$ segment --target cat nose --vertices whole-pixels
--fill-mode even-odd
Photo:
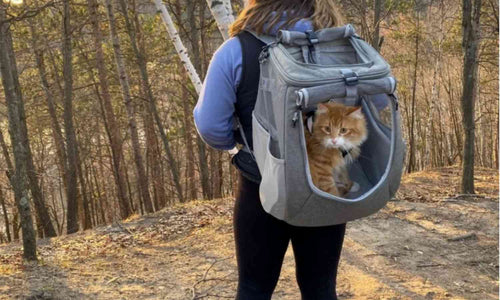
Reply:
[[[336,144],[338,143],[338,138],[333,138],[333,143]]]

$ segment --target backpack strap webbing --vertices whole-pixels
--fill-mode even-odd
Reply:
[[[240,42],[242,51],[242,71],[241,79],[236,92],[237,100],[235,104],[234,124],[237,130],[235,136],[235,140],[240,144],[244,145],[243,151],[252,154],[252,159],[254,159],[252,152],[253,143],[252,136],[252,112],[254,108],[258,92],[260,73],[260,66],[258,58],[262,49],[266,45],[263,41],[247,31],[243,31],[237,35]]]
[[[244,143],[244,147],[240,150],[250,153],[251,156],[254,161],[256,161],[253,151],[248,142],[242,125],[241,124],[238,117],[236,115],[235,118],[236,126],[238,127],[239,131]]]

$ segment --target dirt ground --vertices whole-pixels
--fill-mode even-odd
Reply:
[[[0,299],[234,299],[237,276],[232,229],[233,198],[213,201],[198,201],[176,206],[149,216],[133,218],[123,223],[49,240],[39,240],[39,264],[22,263],[20,244],[0,245]],[[416,173],[405,177],[398,195],[381,211],[369,217],[349,223],[339,268],[338,293],[341,299],[498,299],[498,177],[496,171],[480,169],[476,171],[477,197],[456,197],[459,180],[458,168],[444,168],[435,171]],[[299,300],[300,294],[295,279],[293,253],[289,247],[284,263],[281,276],[273,299],[286,300]]]

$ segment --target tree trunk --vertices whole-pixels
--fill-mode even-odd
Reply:
[[[18,84],[16,65],[12,45],[12,38],[10,32],[10,25],[6,20],[6,11],[5,4],[0,3],[0,72],[2,79],[7,106],[9,123],[9,130],[15,161],[15,166],[16,170],[14,175],[13,186],[14,191],[17,195],[16,199],[20,199],[16,202],[21,219],[21,223],[23,240],[23,257],[28,260],[37,260],[36,247],[36,240],[30,206],[27,180],[27,170],[26,163],[28,147],[27,142],[23,134],[23,128],[22,123],[25,122],[24,113],[24,105]]]
[[[499,147],[500,139],[499,134],[497,131],[496,138],[494,148],[494,161],[495,161],[494,165],[497,170],[498,170],[500,166],[499,161]],[[500,128],[500,118],[497,116],[495,124],[496,125],[495,128],[496,129]]]
[[[375,0],[374,5],[374,32],[372,42],[372,46],[373,46],[375,50],[380,51],[380,30],[381,14],[382,8],[384,4],[384,0]]]
[[[7,167],[6,175],[12,187],[15,187],[14,174],[15,176],[15,170],[11,160],[7,145],[4,138],[3,132],[0,129],[0,145],[2,149],[2,151]],[[16,198],[19,196],[19,193],[14,193],[15,201],[17,204],[20,200],[20,198]],[[13,223],[13,231],[15,231],[15,227],[16,223],[14,221]],[[19,239],[14,235],[14,240],[15,240]]]
[[[64,91],[64,125],[66,142],[67,158],[67,234],[70,234],[78,231],[78,208],[77,165],[77,152],[76,137],[73,124],[73,99],[72,56],[72,52],[70,20],[70,11],[69,0],[64,0],[63,5],[64,9],[63,18],[62,34],[63,46],[62,50],[63,56],[63,69]]]
[[[82,224],[84,230],[91,229],[92,227],[91,215],[90,204],[88,196],[87,191],[86,181],[83,174],[82,167],[81,155],[77,150],[76,160],[77,168],[77,175],[79,180],[81,191],[80,195],[82,200],[83,216]]]
[[[198,134],[196,141],[198,149],[198,154],[200,158],[200,177],[202,187],[203,199],[213,199],[213,194],[210,181],[210,171],[208,166],[206,150],[205,144]]]
[[[424,168],[432,167],[431,153],[433,145],[432,137],[431,133],[433,124],[433,118],[436,105],[439,100],[438,97],[438,79],[437,77],[441,59],[439,54],[434,62],[434,66],[432,88],[429,110],[425,130],[425,150],[423,160],[423,164]]]
[[[167,10],[166,6],[162,2],[162,0],[154,0],[155,4],[157,8],[161,13],[161,17],[163,21],[167,31],[184,66],[186,70],[197,93],[199,94],[202,88],[202,84],[197,72],[190,59],[189,58],[188,53],[181,40],[170,15]]]
[[[161,166],[160,162],[161,158],[161,152],[159,148],[158,141],[155,133],[154,126],[153,117],[151,111],[147,108],[145,108],[143,114],[143,121],[145,129],[145,133],[147,148],[147,159],[150,171],[153,186],[154,196],[154,200],[155,210],[159,210],[164,206],[165,202],[165,190],[161,174]]]
[[[19,213],[15,211],[12,222],[13,234],[13,239],[14,241],[18,241],[19,239],[19,231],[20,227],[19,220]]]
[[[194,150],[191,118],[192,114],[192,110],[189,104],[189,101],[182,101],[183,110],[184,114],[184,131],[186,162],[186,181],[187,195],[187,200],[196,199],[197,197],[197,192],[195,180],[195,173]],[[182,95],[183,99],[189,99],[190,96],[184,87],[182,90]]]
[[[106,224],[107,220],[113,220],[110,218],[106,219],[106,215],[105,212],[108,211],[108,214],[110,210],[105,210],[104,205],[104,200],[108,199],[106,191],[105,184],[102,185],[102,190],[100,187],[100,182],[98,179],[98,172],[96,168],[93,168],[93,172],[94,183],[95,183],[99,201],[99,206],[101,215],[101,219],[103,224]],[[100,155],[101,147],[100,148],[98,144],[98,149],[99,171],[101,176],[102,174],[103,165],[102,160],[102,155]],[[100,145],[100,138],[98,138],[98,142]]]
[[[10,231],[10,225],[7,211],[6,207],[5,200],[2,188],[0,188],[0,203],[2,208],[2,212],[4,216],[4,220],[6,231],[7,239],[8,243],[12,241]]]
[[[417,9],[417,23],[416,27],[415,48],[415,54],[414,71],[412,93],[412,100],[411,107],[412,105],[411,114],[410,128],[409,147],[409,152],[408,173],[414,172],[416,168],[415,154],[416,150],[415,141],[415,132],[416,100],[416,95],[418,67],[419,52],[420,32],[420,13]]]
[[[232,13],[231,0],[225,0],[221,1],[219,0],[207,0],[208,7],[209,7],[212,14],[215,19],[218,26],[220,33],[226,41],[229,37],[229,27],[234,21],[234,17]]]
[[[475,115],[475,104],[477,93],[478,84],[477,80],[478,66],[478,47],[480,40],[480,20],[481,0],[463,0],[463,17],[462,21],[463,35],[462,47],[464,54],[463,79],[462,107],[463,123],[465,138],[464,136],[463,155],[463,170],[461,188],[463,194],[475,194],[474,183],[474,154]]]
[[[214,153],[214,158],[216,159],[213,179],[214,185],[214,197],[215,199],[219,199],[223,197],[222,189],[223,185],[223,177],[222,156],[222,151],[218,151]]]
[[[108,77],[102,44],[103,36],[99,25],[98,12],[98,4],[96,0],[87,0],[90,18],[93,30],[95,58],[95,63],[99,78],[99,82],[102,99],[101,103],[108,137],[111,147],[113,167],[113,173],[117,191],[120,210],[122,219],[127,217],[132,213],[129,204],[130,200],[127,191],[125,179],[125,171],[122,163],[123,155],[122,139],[114,111],[112,106],[111,97],[109,92]]]
[[[152,212],[153,210],[151,199],[149,192],[149,187],[148,178],[145,171],[140,146],[137,127],[137,123],[135,117],[135,111],[130,92],[129,82],[125,67],[123,56],[117,31],[112,2],[111,0],[106,0],[106,5],[108,16],[110,31],[116,63],[123,98],[127,112],[129,127],[134,155],[134,159],[136,168],[136,173],[138,184],[138,188],[142,199],[147,206],[146,208],[148,212]]]
[[[96,212],[95,201],[93,195],[94,191],[93,193],[94,188],[92,180],[89,175],[89,165],[85,164],[84,165],[84,174],[85,180],[88,184],[89,191],[88,195],[90,208],[91,223],[92,227],[98,226],[97,225],[97,217]]]

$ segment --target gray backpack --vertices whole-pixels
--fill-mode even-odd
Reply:
[[[256,36],[266,44],[259,58],[261,71],[258,95],[252,117],[253,153],[262,177],[259,192],[264,210],[279,219],[296,226],[322,226],[338,224],[367,216],[381,209],[394,195],[399,186],[402,174],[405,145],[402,139],[397,99],[395,95],[396,81],[391,75],[390,67],[380,54],[356,34],[351,24],[345,26],[325,29],[314,32],[298,32],[281,30],[276,37]],[[367,122],[369,138],[361,145],[361,156],[348,166],[350,179],[358,184],[359,190],[351,191],[343,198],[327,193],[314,186],[309,170],[304,131],[303,113],[314,109],[317,104],[325,101],[336,101],[349,105],[361,106]],[[381,116],[381,107],[388,111],[385,122]]]

